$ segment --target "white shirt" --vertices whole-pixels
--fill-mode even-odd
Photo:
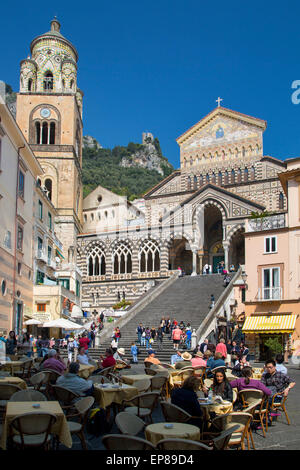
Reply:
[[[276,370],[279,372],[284,373],[282,374],[287,374],[287,368],[281,364],[277,364],[276,366]]]

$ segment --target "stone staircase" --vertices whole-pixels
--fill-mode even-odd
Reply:
[[[153,327],[158,328],[161,318],[169,316],[172,321],[175,318],[179,323],[182,319],[185,324],[190,323],[192,328],[196,330],[199,326],[210,310],[211,296],[213,293],[216,301],[224,291],[223,280],[223,276],[219,274],[212,274],[207,276],[203,275],[191,277],[187,276],[178,279],[159,295],[151,301],[138,313],[125,324],[121,329],[121,338],[119,342],[119,346],[125,349],[127,359],[131,359],[130,348],[132,342],[137,340],[136,328],[140,322],[145,327]],[[156,352],[157,357],[163,362],[170,362],[170,356],[174,353],[173,344],[171,339],[169,339],[169,335],[165,335],[163,341],[163,350],[159,352],[157,342],[152,343],[152,347]],[[99,353],[103,354],[106,348],[110,346],[111,339],[107,338],[102,341],[100,336],[100,347],[89,350],[90,357],[99,358]],[[138,357],[140,363],[147,357],[147,352],[145,346],[139,347],[140,353]],[[119,326],[116,321],[115,326]]]

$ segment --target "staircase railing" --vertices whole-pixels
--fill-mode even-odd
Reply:
[[[204,339],[205,334],[208,330],[209,326],[215,318],[221,307],[232,292],[234,285],[235,281],[240,277],[242,272],[242,268],[240,268],[233,277],[228,285],[224,290],[224,291],[217,300],[214,306],[210,311],[199,327],[196,332],[197,338],[197,345],[200,339]]]
[[[175,272],[171,277],[164,281],[153,290],[148,293],[141,299],[130,309],[126,315],[118,320],[117,325],[121,328],[123,327],[138,313],[147,305],[171,285],[178,278],[179,272]],[[115,327],[116,323],[108,324],[106,321],[105,326],[100,335],[100,341],[102,342],[106,339],[111,337]]]

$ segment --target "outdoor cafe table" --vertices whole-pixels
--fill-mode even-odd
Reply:
[[[150,380],[151,378],[152,377],[146,374],[131,374],[129,375],[122,375],[122,380],[125,384],[132,385],[134,386],[136,382],[147,379]]]
[[[11,384],[19,386],[22,389],[26,389],[27,387],[27,386],[26,382],[22,379],[18,377],[0,377],[0,384],[4,383],[5,384]]]
[[[162,423],[156,423],[148,425],[145,429],[145,435],[146,439],[156,446],[159,441],[163,439],[187,439],[195,441],[200,441],[200,429],[196,426],[188,424],[182,423],[168,423],[164,422]],[[172,427],[164,427],[169,425],[172,424]]]
[[[7,361],[1,362],[1,370],[8,371],[9,371],[13,376],[15,371],[19,371],[24,365],[24,360],[20,360],[16,361]]]
[[[209,420],[210,416],[209,415],[210,412],[214,412],[216,415],[220,415],[229,413],[233,411],[233,403],[229,402],[229,401],[222,404],[218,402],[213,399],[211,403],[209,403],[202,398],[199,397],[199,404],[200,406],[203,410],[205,414],[207,420]]]
[[[94,383],[94,393],[95,401],[99,404],[100,408],[105,408],[109,407],[112,403],[121,404],[123,400],[128,400],[135,396],[139,394],[138,390],[136,387],[126,384],[119,384],[121,385],[116,384],[115,386],[108,384],[102,384]]]
[[[65,415],[58,401],[49,401],[35,402],[29,401],[31,402],[8,402],[6,409],[5,420],[3,424],[3,428],[0,443],[0,447],[5,450],[7,438],[11,432],[10,424],[14,418],[18,415],[31,412],[33,413],[48,412],[56,415],[57,420],[55,424],[52,426],[51,433],[57,435],[60,442],[68,448],[72,448],[72,438],[70,433]],[[33,408],[33,404],[40,404],[40,409]]]
[[[80,364],[80,366],[78,374],[79,377],[87,379],[93,372],[96,368],[95,366],[91,365],[86,365]]]

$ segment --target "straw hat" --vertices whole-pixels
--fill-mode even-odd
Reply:
[[[186,361],[190,361],[192,358],[191,354],[190,354],[187,352],[184,353],[180,356]]]
[[[125,355],[125,349],[124,348],[120,348],[118,349],[117,350],[118,354],[123,355]]]
[[[196,351],[198,352],[194,355],[201,358],[203,358],[203,353],[199,351]]]

